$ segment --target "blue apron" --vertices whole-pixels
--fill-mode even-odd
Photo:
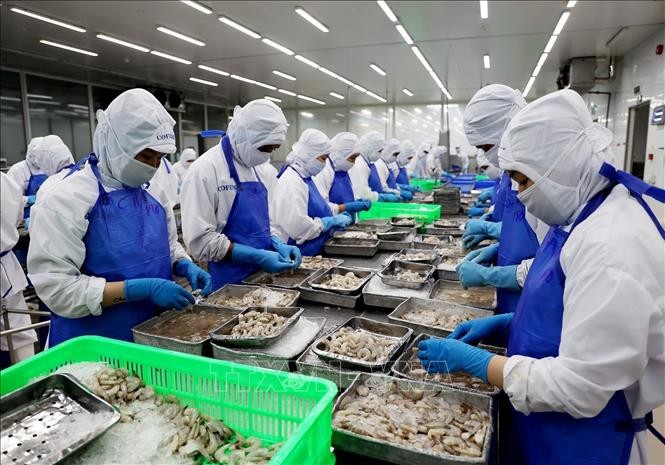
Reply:
[[[409,185],[409,178],[408,174],[407,169],[406,167],[399,167],[399,172],[396,178],[396,183],[400,184]]]
[[[368,180],[368,184],[372,191],[379,193],[383,193],[383,189],[377,169],[374,163],[368,163],[370,170],[370,174]]]
[[[272,250],[268,205],[268,191],[254,171],[258,181],[240,182],[233,159],[233,151],[228,136],[224,136],[221,140],[222,151],[228,166],[229,172],[236,185],[236,195],[225,227],[222,232],[233,242],[259,249]],[[231,259],[208,262],[208,270],[212,277],[212,287],[214,291],[228,284],[238,283],[260,269],[257,265],[233,263]]]
[[[500,177],[494,180],[494,183],[492,191],[491,200],[492,205],[496,204],[498,190],[500,185],[501,179],[501,175]]]
[[[502,223],[497,260],[497,265],[504,266],[516,265],[525,259],[534,257],[539,247],[537,237],[525,218],[525,207],[517,197],[517,191],[509,189],[506,195],[502,219]],[[521,294],[521,290],[511,290],[503,288],[497,288],[497,306],[496,313],[510,313],[514,312]]]
[[[329,193],[329,198],[332,203],[341,204],[351,202],[355,200],[352,185],[348,171],[340,171],[336,170],[332,160],[329,160],[334,172],[334,176]]]
[[[513,410],[511,420],[511,444],[506,449],[511,457],[506,463],[513,465],[567,465],[572,464],[627,465],[636,431],[654,428],[649,424],[652,416],[641,419],[633,420],[623,392],[617,391],[598,415],[592,418],[576,419],[566,413],[558,412],[534,412],[527,416]],[[516,310],[509,337],[508,355],[523,355],[539,359],[558,356],[562,326],[565,279],[559,260],[561,250],[570,234],[562,229],[554,227],[549,231],[537,253],[530,270]],[[594,212],[607,197],[616,183],[624,184],[652,218],[661,235],[665,240],[665,232],[640,194],[646,193],[665,203],[665,191],[653,187],[624,172],[619,172],[605,163],[599,172],[613,181],[612,186],[596,194],[587,204],[573,225],[571,231]]]
[[[30,173],[30,177],[28,181],[28,184],[24,193],[24,196],[28,196],[35,195],[41,186],[46,180],[49,176],[45,174],[33,174],[29,167],[29,165],[26,161],[26,165]],[[31,206],[25,206],[23,219],[30,217],[30,210]]]
[[[495,189],[494,208],[492,215],[491,221],[496,222],[501,222],[507,194],[511,189],[511,179],[508,173],[504,172],[501,177],[497,189]]]
[[[80,270],[82,274],[104,278],[109,282],[123,281],[138,278],[153,278],[172,279],[172,268],[166,212],[160,203],[143,188],[127,188],[106,192],[100,180],[96,157],[92,154],[88,159],[98,184],[99,196],[91,211],[87,214],[88,228],[83,240],[87,254]],[[101,315],[78,318],[67,318],[52,314],[48,343],[51,347],[75,337],[85,335],[97,335],[127,341],[133,341],[131,328],[154,316],[156,308],[150,299],[121,303],[105,308]]]

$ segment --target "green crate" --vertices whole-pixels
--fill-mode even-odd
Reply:
[[[330,453],[331,439],[332,405],[338,389],[331,381],[297,374],[264,369],[94,336],[86,336],[70,340],[0,372],[0,396],[29,384],[34,379],[51,373],[62,366],[79,362],[105,362],[113,367],[124,368],[135,373],[160,394],[172,394],[185,404],[198,408],[201,412],[224,421],[227,425],[245,435],[256,436],[269,443],[286,441],[271,461],[270,465],[332,465],[335,457]]]
[[[408,216],[413,217],[427,224],[431,223],[440,218],[441,205],[435,205],[412,203],[373,202],[370,210],[366,211],[360,212],[360,220],[385,219],[400,216]]]
[[[441,185],[441,180],[419,179],[413,179],[409,181],[411,185],[420,188],[422,192],[432,192],[436,186],[437,187]]]

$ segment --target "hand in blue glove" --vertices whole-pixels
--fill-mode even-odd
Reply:
[[[36,195],[28,195],[27,198],[27,204],[28,206],[33,205],[36,201]]]
[[[344,204],[344,211],[350,213],[355,213],[368,210],[371,208],[371,202],[367,200],[360,200],[358,201],[348,202]]]
[[[461,284],[464,288],[490,285],[495,287],[513,290],[519,290],[520,288],[516,278],[517,265],[488,267],[471,261],[462,261],[456,268]]]
[[[323,217],[319,218],[323,225],[323,232],[326,232],[333,228],[338,228],[343,229],[350,225],[352,221],[352,217],[348,213],[344,212],[343,213],[336,215],[328,217]]]
[[[514,313],[507,313],[488,317],[476,319],[464,322],[458,325],[453,332],[448,337],[448,339],[457,339],[465,343],[474,344],[480,341],[491,337],[496,338],[504,337],[508,335],[514,317]]]
[[[464,261],[471,261],[480,264],[491,264],[495,263],[498,255],[499,244],[497,243],[472,251],[464,257]]]
[[[408,201],[413,199],[413,195],[410,191],[406,190],[400,190],[400,194],[403,199]]]
[[[191,260],[185,259],[181,259],[174,265],[174,271],[177,276],[186,277],[193,290],[200,289],[202,297],[205,297],[212,292],[212,280],[211,275],[196,265]]]
[[[273,235],[271,238],[272,245],[275,251],[277,251],[283,258],[295,263],[296,268],[300,266],[302,262],[302,256],[301,252],[299,248],[295,246],[285,244],[281,239]]]
[[[454,339],[444,339],[430,338],[419,343],[418,348],[419,349],[418,356],[424,369],[431,373],[454,373],[460,371],[468,373],[487,382],[487,368],[494,354]]]
[[[379,195],[379,201],[384,202],[398,202],[400,201],[400,197],[394,194],[390,193],[382,193],[380,194]]]
[[[296,267],[295,262],[282,256],[278,252],[255,248],[234,242],[231,257],[232,261],[236,263],[240,263],[256,265],[262,269],[271,273],[275,273],[285,271]]]
[[[130,301],[137,301],[145,299],[149,299],[156,305],[161,308],[173,308],[181,310],[190,304],[194,304],[195,300],[191,293],[179,285],[172,281],[159,278],[138,278],[124,281],[124,288],[125,300]]]
[[[495,223],[487,221],[477,220],[468,220],[465,226],[465,231],[463,237],[463,244],[465,248],[471,248],[487,238],[499,239],[501,232],[501,222]]]
[[[490,201],[494,192],[494,188],[490,187],[483,190],[479,195],[477,199],[477,202],[482,203],[489,201]]]
[[[488,212],[480,217],[480,220],[485,221],[491,221],[493,216],[494,215],[490,212]]]
[[[467,212],[468,217],[475,217],[483,215],[486,211],[486,207],[478,207],[474,206],[474,207],[469,208]]]

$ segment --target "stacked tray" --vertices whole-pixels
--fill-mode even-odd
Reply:
[[[365,287],[363,290],[363,299],[365,304],[371,306],[393,309],[410,297],[416,297],[427,298],[431,291],[432,285],[429,281],[422,289],[415,289],[401,288],[385,285],[379,276],[374,276]]]
[[[289,330],[299,319],[304,309],[296,307],[251,307],[242,313],[243,317],[251,312],[268,313],[286,318],[286,321],[274,332],[269,335],[243,336],[237,336],[232,333],[234,327],[240,324],[241,314],[235,316],[219,327],[210,332],[210,337],[217,345],[228,345],[238,347],[252,348],[263,347],[273,344]]]
[[[380,241],[379,250],[396,251],[410,246],[414,238],[414,234],[411,230],[411,228],[404,228],[392,227],[391,230],[385,232],[377,233],[377,236]]]
[[[459,282],[442,280],[438,280],[434,285],[429,296],[430,299],[440,300],[466,306],[487,310],[494,310],[496,299],[496,289],[490,286],[474,287],[466,289],[462,288]]]
[[[375,255],[379,249],[380,241],[378,240],[350,239],[336,238],[332,238],[324,243],[324,250],[327,254],[336,255],[346,255],[371,257]]]
[[[384,284],[396,287],[414,289],[421,289],[431,278],[436,269],[431,265],[398,260],[392,260],[388,265],[379,272],[379,276]],[[399,278],[397,274],[401,272],[408,272],[417,273],[420,279],[416,281],[411,281]]]
[[[314,273],[314,271],[302,268],[278,273],[269,273],[265,271],[260,271],[250,276],[242,281],[245,284],[250,285],[269,286],[288,289],[296,289]]]
[[[460,211],[460,191],[458,188],[446,187],[438,188],[433,191],[433,203],[437,204],[441,206],[441,215],[457,215]]]
[[[262,287],[247,285],[242,285],[228,284],[212,293],[200,302],[200,305],[212,306],[230,308],[238,310],[243,310],[253,306],[270,306],[291,307],[295,305],[300,295],[298,291],[290,289],[273,289],[266,287]],[[256,302],[246,305],[237,303],[237,300],[251,293],[263,294],[267,299],[270,295],[270,299],[263,302]],[[278,299],[278,303],[273,301]],[[233,299],[234,303],[229,299]]]
[[[337,307],[351,308],[355,308],[362,294],[363,293],[358,293],[355,295],[349,295],[311,287],[308,280],[299,287],[299,291],[302,298],[309,301],[320,303]],[[320,271],[309,279],[314,279],[327,270],[318,270]]]

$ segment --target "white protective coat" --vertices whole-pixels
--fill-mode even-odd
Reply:
[[[662,239],[648,215],[622,185],[615,187],[600,207],[572,231],[561,252],[560,263],[566,278],[563,300],[564,308],[559,356],[537,359],[521,356],[511,356],[504,369],[504,388],[516,409],[522,412],[553,411],[566,412],[577,418],[597,416],[615,392],[623,390],[633,418],[640,418],[665,402],[665,258]],[[613,162],[613,156],[606,130],[593,124],[581,96],[571,91],[565,90],[550,94],[532,103],[510,123],[507,135],[512,152],[499,152],[501,167],[506,170],[519,170],[543,186],[544,196],[561,196],[561,188],[569,186],[564,192],[568,199],[577,198],[575,202],[565,201],[554,209],[575,207],[567,223],[571,223],[594,194],[608,185],[608,181],[597,172],[602,161]],[[648,464],[646,432],[637,433],[631,454],[630,464]],[[545,200],[544,209],[551,208]]]
[[[204,261],[221,261],[228,252],[230,241],[222,232],[227,224],[236,195],[236,182],[232,179],[220,143],[198,158],[191,166],[181,188],[181,207],[183,238],[188,249],[196,259]],[[234,150],[233,160],[240,181],[245,182],[261,180],[267,186],[268,182],[264,181],[252,163],[255,163],[253,150],[268,145],[281,145],[286,139],[287,123],[282,111],[273,103],[267,100],[261,99],[250,102],[244,108],[236,107],[233,118],[227,132]]]
[[[387,181],[391,170],[390,166],[396,164],[400,149],[400,142],[396,139],[393,138],[386,141],[383,147],[380,158],[376,161],[375,165],[381,182],[383,192],[393,193],[399,195],[399,189],[393,189],[388,186]]]
[[[342,132],[334,136],[331,140],[331,152],[329,158],[326,162],[326,165],[322,171],[313,178],[319,191],[326,201],[329,201],[329,194],[334,180],[335,170],[332,165],[333,162],[338,171],[348,171],[355,165],[347,159],[348,157],[356,153],[354,149],[359,138],[354,134],[349,132]],[[354,191],[354,199],[360,199]]]
[[[268,161],[256,167],[256,172],[268,191],[268,201],[270,206],[274,197],[277,180],[278,170],[274,167],[270,161]]]
[[[158,184],[161,189],[166,193],[172,208],[179,203],[178,186],[178,178],[171,163],[165,158],[163,158],[155,174],[150,182]]]
[[[448,151],[445,146],[436,146],[426,155],[425,170],[428,177],[434,178],[438,178],[442,171],[443,171],[442,166],[441,158],[446,155]]]
[[[410,177],[425,178],[427,177],[426,168],[426,159],[428,154],[432,149],[432,144],[429,140],[425,142],[421,143],[417,150],[416,149],[416,154],[409,164],[407,166],[407,171]]]
[[[198,156],[195,150],[191,148],[187,148],[182,151],[179,161],[173,164],[173,169],[178,179],[179,184],[182,184],[183,181],[188,169],[191,165],[198,157]]]
[[[369,185],[370,168],[368,163],[375,162],[380,158],[380,152],[384,143],[384,139],[382,135],[376,131],[372,131],[359,138],[353,151],[362,154],[357,158],[353,168],[349,169],[349,174],[352,184],[355,198],[364,199],[372,201],[377,201],[379,196],[377,192],[372,191]]]

